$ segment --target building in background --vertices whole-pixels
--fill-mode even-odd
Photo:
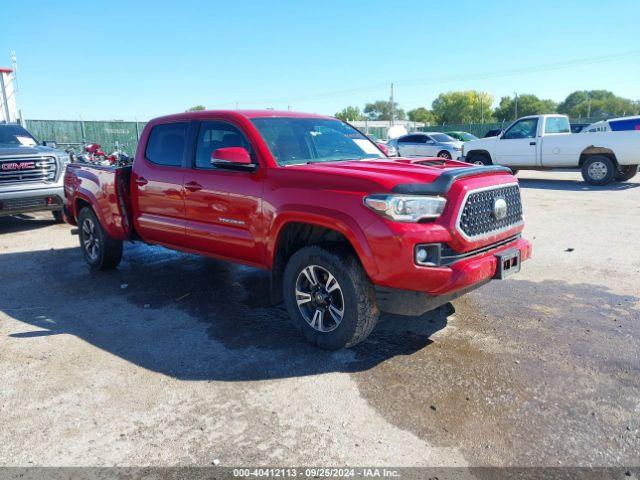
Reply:
[[[0,67],[0,123],[19,123],[20,117],[16,104],[13,69],[5,68]]]
[[[416,131],[425,126],[425,124],[420,122],[414,122],[406,120],[383,121],[379,120],[364,120],[362,121],[350,121],[349,123],[363,132],[368,135],[371,134],[383,140],[396,137],[412,131]]]

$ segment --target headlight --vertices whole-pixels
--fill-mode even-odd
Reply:
[[[69,155],[67,154],[65,155],[59,155],[58,157],[62,165],[66,165],[66,164],[70,163],[71,160]]]
[[[460,147],[453,147],[453,150],[458,151],[462,151],[462,148]]]
[[[401,222],[416,222],[423,219],[438,218],[442,213],[447,200],[443,197],[431,196],[387,195],[371,195],[364,198],[365,205],[373,211],[393,220]]]

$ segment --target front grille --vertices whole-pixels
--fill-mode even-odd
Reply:
[[[54,203],[48,204],[48,199],[52,197],[42,196],[30,197],[18,198],[2,200],[0,203],[0,210],[11,211],[22,211],[41,207],[45,208],[49,206],[59,205],[62,203],[54,197],[52,198]]]
[[[7,184],[29,182],[51,182],[55,181],[57,170],[57,164],[54,157],[22,157],[10,158],[2,157],[0,160],[0,184]]]
[[[457,225],[458,230],[468,239],[475,239],[490,236],[513,227],[522,223],[522,208],[519,188],[516,184],[472,191],[467,194]],[[504,199],[507,206],[506,217],[498,219],[494,210],[495,201],[499,198]]]

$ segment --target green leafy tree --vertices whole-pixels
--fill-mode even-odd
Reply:
[[[573,118],[584,117],[608,117],[630,115],[637,115],[640,111],[640,104],[629,99],[620,97],[609,91],[605,90],[593,90],[589,91],[576,91],[568,95],[565,100],[558,105],[558,112],[565,114]]]
[[[335,117],[341,120],[346,121],[358,121],[366,119],[364,115],[358,107],[351,106],[347,106],[341,111],[335,114]]]
[[[414,122],[421,122],[427,124],[431,124],[435,122],[435,117],[433,113],[424,107],[419,107],[414,109],[407,112],[408,119]]]
[[[364,112],[369,120],[391,120],[391,104],[389,101],[382,100],[372,103],[365,104]],[[394,102],[394,116],[396,120],[405,120],[406,115],[403,109],[399,108],[397,102]]]
[[[206,110],[206,107],[202,105],[197,105],[192,107],[185,111],[189,112]]]
[[[548,99],[540,99],[536,96],[531,94],[518,95],[517,106],[517,116],[520,117],[530,115],[554,113],[558,110],[555,102]],[[494,111],[494,117],[498,120],[502,121],[515,119],[516,114],[515,101],[515,97],[506,96],[501,98],[498,106]]]
[[[432,103],[432,111],[435,116],[438,123],[472,123],[487,122],[492,120],[492,108],[493,98],[489,93],[472,90],[470,91],[454,91],[440,94]]]

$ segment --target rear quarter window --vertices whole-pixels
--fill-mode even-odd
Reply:
[[[149,136],[145,152],[146,158],[154,164],[165,166],[173,166],[177,167],[182,166],[185,149],[188,123],[168,123],[166,124],[160,124],[153,127]]]

